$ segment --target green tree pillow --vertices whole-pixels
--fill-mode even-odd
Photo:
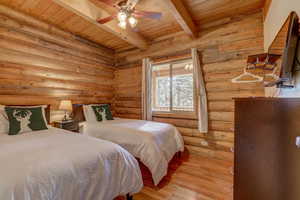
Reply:
[[[92,106],[93,110],[95,113],[97,120],[100,121],[113,120],[113,118],[110,108],[111,107],[107,104],[102,105]]]
[[[5,111],[8,117],[9,123],[9,135],[14,135],[21,134],[27,132],[42,130],[48,129],[45,121],[43,116],[42,107],[33,107],[29,108],[23,107],[5,107]]]

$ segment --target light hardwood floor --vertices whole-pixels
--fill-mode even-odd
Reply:
[[[227,161],[216,160],[196,155],[190,155],[186,152],[181,155],[180,162],[171,162],[169,169],[169,174],[163,180],[158,187],[154,188],[154,187],[145,186],[142,191],[134,196],[134,200],[232,200],[233,177],[231,174],[232,163]]]

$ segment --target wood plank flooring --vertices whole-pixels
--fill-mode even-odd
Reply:
[[[134,196],[134,200],[232,200],[233,182],[233,177],[231,173],[232,162],[217,160],[193,154],[190,155],[187,151],[181,155],[180,162],[171,162],[169,168],[169,173],[157,187],[145,186],[142,191]]]

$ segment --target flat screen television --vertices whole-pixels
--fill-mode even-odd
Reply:
[[[300,47],[299,26],[299,19],[298,15],[294,12],[292,12],[289,17],[290,17],[288,30],[285,49],[284,50],[282,59],[282,63],[279,82],[278,80],[277,85],[277,87],[282,88],[290,88],[294,87],[294,82],[293,78],[294,78],[295,71],[297,71],[300,66]]]

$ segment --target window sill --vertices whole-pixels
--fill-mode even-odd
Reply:
[[[170,118],[174,118],[187,119],[196,119],[194,120],[198,119],[196,112],[162,112],[155,111],[151,113],[153,117]]]

